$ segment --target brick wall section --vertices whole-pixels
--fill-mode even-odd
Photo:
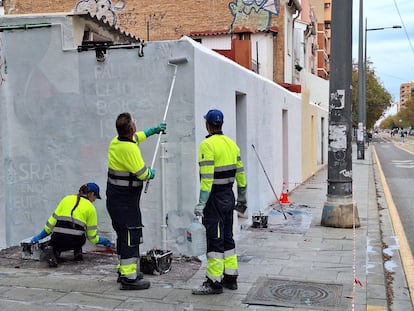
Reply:
[[[228,4],[237,0],[183,0],[179,1],[151,0],[123,0],[124,8],[119,8],[115,5],[119,1],[112,1],[112,9],[117,15],[117,26],[122,30],[146,41],[150,41],[179,39],[182,35],[186,35],[194,31],[211,31],[229,29],[233,20]],[[57,0],[38,1],[34,0],[4,0],[5,14],[55,13],[60,12],[72,12],[79,1]],[[284,81],[284,11],[285,0],[280,0],[280,16],[272,15],[271,26],[277,26],[279,31],[274,40],[274,81]]]
[[[273,81],[278,82],[284,82],[284,61],[285,59],[284,54],[284,50],[283,45],[284,35],[279,32],[274,38],[273,59],[274,62],[273,67],[274,67],[273,74]]]
[[[115,5],[117,1],[112,2],[112,8],[115,12],[118,20],[117,25],[120,29],[147,41],[147,30],[149,30],[150,40],[166,40],[177,39],[193,31],[218,30],[229,29],[231,25],[233,18],[229,9],[229,2],[237,1],[221,0],[183,0],[179,1],[147,0],[123,0],[124,8],[118,9]],[[33,0],[4,0],[5,14],[22,14],[39,13],[72,12],[78,1],[56,0],[39,1]],[[272,15],[272,26],[278,26],[282,33],[284,28],[283,21],[283,8],[280,16]],[[280,6],[283,7],[284,0],[281,0]]]
[[[274,37],[273,50],[273,59],[274,63],[273,66],[274,68],[273,81],[278,82],[285,82],[284,76],[285,54],[285,47],[284,43],[285,39],[285,25],[283,22],[285,18],[285,12],[282,3],[285,1],[280,1],[281,11],[277,21],[279,24],[274,26],[279,26],[279,33]]]
[[[20,14],[43,13],[68,12],[71,12],[75,5],[77,1],[72,1],[62,0],[64,1],[52,0],[41,1],[31,0],[4,0],[4,8],[5,14]]]

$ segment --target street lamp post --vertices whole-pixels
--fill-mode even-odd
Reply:
[[[403,28],[399,25],[387,27],[367,28],[367,17],[365,20],[365,30],[364,45],[364,49],[362,49],[362,13],[363,0],[360,0],[360,26],[359,33],[360,37],[359,42],[359,51],[358,70],[359,74],[358,91],[358,128],[357,151],[357,159],[364,159],[364,153],[366,125],[366,88],[367,66],[367,31],[373,31],[389,29],[398,29]],[[364,54],[363,59],[361,54]]]
[[[364,75],[364,66],[363,55],[364,51],[363,44],[363,0],[360,0],[359,4],[359,35],[358,56],[359,60],[358,61],[358,117],[357,140],[357,159],[364,159],[365,150],[364,135],[364,107],[363,103]]]
[[[326,227],[347,228],[360,227],[358,212],[353,200],[352,189],[352,108],[352,12],[352,0],[345,1],[332,1],[331,47],[330,63],[329,106],[328,160],[327,199],[324,205],[322,214],[321,225]]]

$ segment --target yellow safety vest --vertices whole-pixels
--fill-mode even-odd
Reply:
[[[199,153],[198,158],[200,173],[200,190],[207,192],[211,192],[214,186],[227,185],[232,185],[236,179],[238,187],[246,187],[246,181],[244,169],[240,154],[240,149],[234,141],[228,137],[222,134],[214,134],[203,140],[199,147]]]
[[[87,239],[93,244],[97,244],[99,237],[97,234],[97,214],[94,205],[87,198],[81,197],[78,205],[71,216],[71,212],[75,205],[77,200],[77,195],[68,195],[63,198],[58,205],[53,213],[48,220],[44,228],[46,232],[50,234],[52,232],[60,233],[77,236],[80,236],[86,233]]]
[[[141,152],[138,146],[140,142],[146,141],[146,134],[142,131],[135,134],[134,140],[124,140],[117,137],[113,138],[108,149],[108,183],[119,186],[132,187],[137,187],[143,184],[143,181],[147,179],[149,174],[149,171],[142,157]]]

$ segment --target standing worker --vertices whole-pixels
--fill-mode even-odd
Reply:
[[[93,244],[101,244],[110,247],[114,245],[106,238],[97,235],[97,215],[95,207],[92,203],[97,199],[101,199],[98,185],[94,183],[88,183],[81,186],[77,195],[66,195],[60,202],[53,213],[48,220],[43,230],[37,235],[32,238],[31,243],[37,243],[42,239],[51,234],[51,238],[45,252],[45,258],[50,267],[57,267],[59,258],[61,252],[70,250],[74,250],[74,260],[78,261],[83,260],[82,247],[86,243],[86,238]]]
[[[154,134],[158,134],[166,129],[166,125],[162,123],[155,127],[136,132],[136,124],[129,113],[125,112],[120,114],[117,118],[116,123],[116,127],[118,135],[110,142],[108,150],[108,170],[107,189],[106,193],[107,197],[107,209],[112,221],[112,225],[117,235],[117,252],[119,260],[117,266],[120,285],[120,289],[127,290],[135,290],[148,289],[150,286],[150,282],[143,279],[143,273],[139,271],[139,246],[142,242],[142,230],[143,226],[140,208],[140,199],[144,181],[154,178],[155,172],[152,168],[148,168],[143,159],[138,145],[148,137]]]
[[[238,192],[237,203],[240,209],[246,208],[246,182],[243,164],[240,155],[240,150],[236,143],[222,133],[223,115],[220,110],[212,109],[204,117],[206,121],[206,128],[209,134],[200,144],[198,158],[200,173],[200,189],[199,202],[196,206],[194,212],[198,216],[203,216],[203,223],[206,228],[207,248],[207,254],[206,281],[198,288],[191,292],[196,295],[219,294],[223,292],[223,287],[233,290],[237,290],[238,265],[233,234],[233,212],[235,205],[235,198],[232,188],[236,179]]]

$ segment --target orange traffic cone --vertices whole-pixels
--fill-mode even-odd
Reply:
[[[283,184],[283,188],[280,198],[280,200],[279,200],[281,204],[289,204],[291,203],[288,197],[288,191],[285,181]]]

